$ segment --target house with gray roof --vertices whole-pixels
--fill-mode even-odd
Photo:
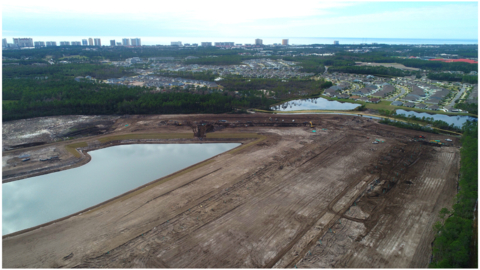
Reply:
[[[425,109],[427,106],[426,105],[421,103],[422,104],[418,104],[414,107],[421,109]]]
[[[426,95],[424,90],[415,85],[412,85],[412,92],[409,94],[412,94],[417,95],[421,97],[425,97]]]
[[[408,94],[404,99],[404,100],[413,101],[417,101],[417,100],[421,99],[421,97],[417,95],[413,94]]]
[[[393,106],[401,106],[404,104],[400,101],[395,101],[390,104]]]
[[[394,92],[395,92],[395,88],[391,85],[387,84],[382,87],[382,90],[379,91],[372,95],[375,96],[382,97],[382,98],[387,96]]]
[[[352,93],[353,95],[366,96],[370,94],[373,90],[374,89],[370,88],[365,87],[365,88],[360,89]]]
[[[333,89],[329,88],[324,91],[324,95],[332,97],[336,97],[338,93]]]

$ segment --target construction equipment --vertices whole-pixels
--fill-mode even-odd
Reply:
[[[195,137],[197,137],[201,138],[206,137],[206,133],[213,132],[214,130],[214,126],[211,124],[210,124],[206,123],[208,124],[192,125],[191,126],[191,127]]]
[[[310,125],[311,128],[315,128],[315,127],[311,121],[310,122],[309,121]]]

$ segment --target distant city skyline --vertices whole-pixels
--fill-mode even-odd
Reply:
[[[38,42],[47,42],[47,47],[49,47],[48,42],[51,42],[50,46],[56,46],[54,42],[60,46],[68,46],[67,40],[73,46],[104,46],[151,46],[158,45],[167,46],[176,43],[177,46],[187,46],[191,45],[204,47],[207,46],[255,46],[259,41],[263,45],[269,46],[272,45],[286,45],[290,46],[318,44],[330,45],[335,44],[343,45],[378,44],[402,45],[429,44],[478,44],[478,39],[403,39],[373,38],[355,38],[335,37],[297,38],[287,39],[278,37],[261,39],[255,37],[245,38],[229,38],[229,42],[225,42],[226,38],[198,37],[148,37],[136,38],[114,37],[110,36],[104,37],[85,38],[84,36],[33,36],[24,37],[3,37],[2,48],[6,44],[10,47],[17,47],[11,42],[15,39],[32,39],[35,48],[44,47],[46,46]],[[93,42],[98,38],[100,42]],[[102,39],[105,44],[100,44]],[[29,47],[23,45],[19,47]]]
[[[217,1],[157,2],[137,2],[133,5],[127,4],[85,0],[82,4],[68,3],[60,5],[55,1],[37,1],[26,0],[19,2],[12,1],[2,4],[2,37],[37,36],[80,36],[128,36],[154,37],[158,36],[185,37],[222,37],[227,41],[236,36],[241,38],[255,36],[265,39],[282,36],[291,40],[296,37],[334,37],[371,38],[436,39],[478,39],[478,5],[477,1],[463,2],[365,2],[361,1],[345,2],[330,2],[306,1],[284,5],[258,1],[225,4]]]

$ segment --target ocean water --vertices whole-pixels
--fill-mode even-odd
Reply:
[[[124,37],[116,36],[29,36],[35,41],[56,41],[58,46],[60,41],[79,41],[90,38],[100,38],[102,45],[110,46],[110,40],[114,40],[117,42],[121,42],[123,38],[141,38],[141,45],[170,45],[172,41],[181,41],[183,44],[188,43],[197,43],[200,45],[201,42],[235,42],[235,44],[254,44],[256,38],[262,39],[264,44],[268,45],[276,43],[281,44],[282,39],[289,39],[289,45],[331,44],[335,41],[339,41],[340,44],[347,44],[358,45],[362,43],[370,44],[374,43],[383,44],[404,44],[408,45],[417,44],[423,44],[427,45],[438,44],[478,44],[478,39],[416,39],[394,38],[359,38],[337,37],[270,37],[266,38],[258,37],[177,37],[152,37],[132,36]],[[13,36],[2,36],[7,39],[7,43],[13,43]]]

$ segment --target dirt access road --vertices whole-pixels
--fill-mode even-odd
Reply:
[[[360,117],[329,115],[280,115],[285,123],[312,121],[318,125],[315,134],[306,126],[291,127],[265,126],[270,115],[253,115],[169,116],[138,116],[115,119],[108,134],[79,138],[93,146],[106,136],[139,132],[187,133],[189,128],[159,123],[166,120],[191,121],[216,121],[224,119],[237,126],[215,130],[216,140],[221,141],[236,134],[257,133],[264,137],[255,141],[240,140],[251,144],[246,147],[221,154],[195,169],[173,175],[165,182],[160,179],[141,189],[63,220],[20,233],[3,236],[3,267],[77,267],[88,268],[99,267],[118,268],[171,267],[175,268],[248,267],[426,267],[431,254],[430,245],[433,240],[432,225],[437,219],[437,213],[443,207],[451,207],[458,178],[459,152],[457,139],[450,147],[435,147],[411,141],[414,135],[424,135],[429,139],[445,139],[445,136],[414,132],[380,124]],[[30,150],[32,155],[46,147],[63,148],[65,141],[28,148],[3,152],[4,157],[10,158]],[[155,142],[185,142],[172,139],[159,139]],[[371,144],[376,138],[385,142],[377,144]]]

